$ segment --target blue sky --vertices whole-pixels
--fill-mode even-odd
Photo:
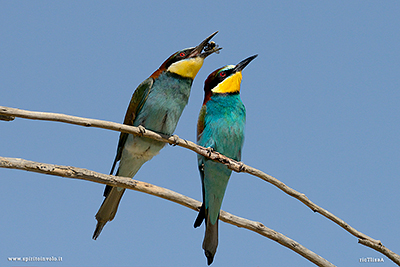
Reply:
[[[274,176],[293,188],[307,195],[312,201],[336,215],[360,231],[376,239],[395,252],[400,254],[400,218],[398,210],[400,199],[400,128],[399,124],[400,80],[400,3],[396,1],[257,1],[206,1],[195,3],[183,1],[36,1],[1,1],[0,6],[0,105],[30,110],[52,112],[122,122],[130,98],[137,85],[149,76],[170,55],[180,49],[196,45],[215,30],[220,32],[213,38],[223,49],[220,54],[208,57],[194,82],[190,99],[176,130],[176,135],[194,141],[197,117],[203,98],[203,83],[208,74],[222,66],[236,63],[253,54],[260,54],[243,72],[241,96],[247,110],[246,138],[242,158],[243,162]],[[0,209],[3,215],[0,230],[0,266],[207,266],[201,245],[205,228],[193,229],[195,212],[179,205],[132,190],[125,194],[115,220],[107,224],[97,241],[91,239],[96,222],[94,216],[102,201],[103,185],[93,183],[13,170],[1,169]],[[223,209],[236,215],[261,222],[295,240],[338,266],[357,266],[362,257],[385,258],[378,266],[394,266],[390,260],[373,250],[357,243],[357,239],[333,223],[273,186],[250,175],[233,173],[223,203]],[[115,155],[118,133],[57,123],[17,119],[12,122],[0,122],[0,156],[17,157],[35,161],[80,167],[108,174]],[[255,233],[220,222],[220,242],[213,266],[314,266],[310,262],[286,248]],[[144,165],[135,178],[174,190],[200,200],[201,190],[195,154],[183,148],[167,146],[159,155]],[[62,256],[63,262],[9,262],[6,257]]]

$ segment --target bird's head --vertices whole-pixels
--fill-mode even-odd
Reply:
[[[228,65],[220,68],[211,73],[208,77],[205,82],[204,89],[205,93],[204,104],[210,99],[213,94],[231,94],[240,93],[240,87],[242,76],[241,72],[253,59],[257,57],[257,54],[247,58],[242,61],[236,65]]]
[[[219,47],[215,43],[209,41],[219,32],[217,31],[212,34],[200,43],[198,46],[181,50],[173,54],[161,65],[159,69],[152,74],[151,77],[156,78],[161,73],[165,71],[171,72],[176,74],[182,77],[194,79],[198,72],[202,66],[205,58],[210,55],[223,49]]]

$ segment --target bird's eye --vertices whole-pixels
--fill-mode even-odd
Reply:
[[[224,72],[222,72],[218,75],[221,77],[225,77],[226,75],[226,73]]]
[[[181,57],[185,57],[187,55],[183,52],[182,52],[178,55]]]

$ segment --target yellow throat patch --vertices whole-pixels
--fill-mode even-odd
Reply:
[[[177,74],[183,77],[194,79],[198,72],[202,66],[204,61],[204,58],[200,57],[194,57],[196,58],[192,58],[179,61],[174,63],[170,65],[167,71]]]
[[[237,72],[232,75],[224,80],[211,90],[214,93],[235,93],[240,92],[240,86],[242,78],[242,76],[241,72]]]

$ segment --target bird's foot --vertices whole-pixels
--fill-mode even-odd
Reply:
[[[208,157],[211,157],[211,154],[215,151],[214,148],[210,147],[209,147],[207,148],[206,148],[208,155]]]
[[[239,164],[239,168],[238,172],[242,172],[246,170],[245,169],[246,167],[244,166],[246,165],[241,162],[237,163]]]
[[[175,146],[179,144],[179,139],[180,139],[178,135],[174,135],[170,136],[173,138],[173,143],[169,145]]]
[[[145,127],[144,127],[141,125],[138,126],[138,127],[140,135],[140,136],[144,136],[143,135],[146,131]]]

